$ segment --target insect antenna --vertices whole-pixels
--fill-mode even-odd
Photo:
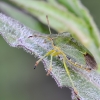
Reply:
[[[48,15],[46,15],[47,23],[49,29],[50,35],[52,35],[49,22]],[[50,41],[51,39],[52,45],[54,48],[53,38],[49,37]]]
[[[51,31],[49,22],[48,15],[46,15],[47,23],[49,29],[50,35],[52,34]]]

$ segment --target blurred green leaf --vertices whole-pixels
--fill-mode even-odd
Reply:
[[[2,11],[3,12],[12,17],[16,19],[17,20],[18,20],[24,24],[32,29],[38,30],[42,32],[44,32],[45,25],[44,27],[43,24],[37,21],[36,18],[35,18],[30,15],[29,14],[29,13],[24,11],[24,12],[21,10],[20,10],[13,6],[8,4],[9,3],[4,2],[0,2],[0,8]],[[49,29],[46,30],[45,28],[45,32],[49,31],[47,30]],[[26,21],[26,19],[27,19],[27,20]]]
[[[100,41],[98,41],[100,36],[99,34],[99,30],[98,30],[96,25],[93,20],[90,14],[89,15],[89,11],[81,4],[80,0],[58,0],[59,3],[63,5],[61,6],[65,6],[66,8],[67,9],[71,12],[73,13],[78,17],[83,19],[89,26],[90,34],[89,32],[90,37],[94,39],[94,41],[99,48],[100,46]]]

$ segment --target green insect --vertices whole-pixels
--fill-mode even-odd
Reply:
[[[44,59],[45,57],[49,56],[51,57],[50,62],[50,67],[47,73],[48,76],[52,70],[52,66],[53,68],[52,63],[53,57],[57,57],[57,56],[61,58],[62,58],[62,62],[66,71],[67,74],[72,84],[72,86],[76,94],[78,94],[78,92],[73,83],[73,81],[70,75],[70,73],[68,69],[67,64],[68,63],[75,67],[88,71],[88,72],[94,69],[97,69],[97,65],[95,60],[91,53],[79,42],[74,38],[72,36],[70,33],[66,33],[65,31],[65,33],[57,34],[51,34],[50,27],[48,26],[49,27],[50,35],[49,35],[45,37],[43,38],[45,38],[49,41],[51,42],[53,49],[49,51],[41,58],[36,62],[34,69],[36,68],[40,61]],[[48,24],[49,26],[49,21]]]

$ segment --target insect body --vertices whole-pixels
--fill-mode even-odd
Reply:
[[[52,63],[53,57],[54,57],[58,56],[62,58],[62,62],[66,71],[67,74],[72,84],[72,88],[73,87],[76,94],[77,94],[77,91],[75,87],[71,78],[70,73],[67,66],[68,66],[66,62],[67,62],[73,66],[84,70],[87,71],[91,71],[92,69],[96,69],[97,67],[96,63],[92,55],[85,47],[72,37],[70,33],[63,33],[59,34],[54,34],[47,36],[49,37],[43,37],[45,38],[51,42],[53,49],[49,51],[41,58],[37,61],[34,68],[36,68],[36,67],[42,59],[43,59],[48,56],[50,56],[51,57],[50,62],[50,68],[48,70],[47,75],[49,75],[52,70],[52,66],[53,68]]]
[[[97,69],[97,65],[95,60],[90,52],[79,42],[75,39],[74,39],[70,33],[66,33],[65,31],[65,33],[57,34],[51,34],[51,32],[49,24],[48,17],[46,16],[47,18],[48,26],[50,34],[49,36],[45,37],[44,38],[50,41],[53,49],[49,51],[41,58],[37,61],[34,67],[34,69],[35,69],[41,60],[48,56],[51,56],[50,63],[50,67],[47,73],[48,76],[52,70],[52,66],[53,68],[52,63],[53,57],[56,57],[57,56],[62,58],[62,62],[66,71],[67,74],[70,80],[75,93],[77,95],[77,99],[79,100],[78,93],[77,89],[75,87],[72,79],[70,75],[70,73],[68,69],[67,64],[68,63],[75,67],[82,69],[86,71],[91,71],[93,69]],[[42,37],[41,35],[40,37]]]

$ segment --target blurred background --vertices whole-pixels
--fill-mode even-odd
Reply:
[[[36,61],[37,60],[34,56],[27,53],[22,49],[14,48],[10,47],[4,40],[0,35],[0,38],[0,79],[0,100],[71,100],[71,91],[67,88],[59,88],[53,78],[50,76],[47,77],[42,63],[41,62],[35,71],[34,68],[33,68]],[[40,24],[40,26],[44,25],[38,21],[37,21],[28,13],[27,13],[21,9],[21,10],[17,7],[12,6],[9,1],[5,0],[1,0],[0,3],[0,12],[4,13],[9,16],[13,17],[13,18],[18,20],[22,23],[31,28],[38,31],[47,33],[48,28],[45,25],[44,27],[37,27],[39,23]],[[99,12],[100,6],[100,0],[81,0],[82,4],[86,6],[89,10],[99,28],[100,28],[100,10]],[[46,27],[46,31],[45,29]]]

